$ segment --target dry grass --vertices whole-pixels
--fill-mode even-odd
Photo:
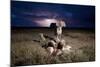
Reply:
[[[40,33],[41,33],[41,31],[37,29],[38,30],[29,30],[25,29],[27,30],[22,31],[24,30],[12,30],[11,45],[11,65],[14,66],[28,65],[32,65],[47,64],[63,63],[79,62],[83,62],[94,61],[95,59],[95,39],[94,32],[84,31],[79,31],[67,30],[67,33],[66,30],[64,30],[63,35],[64,39],[66,40],[66,44],[72,46],[73,50],[72,48],[72,52],[61,55],[62,56],[50,57],[48,55],[48,54],[44,48],[42,48],[40,43],[32,41],[35,39],[39,40],[39,38],[37,34]],[[49,36],[53,36],[53,31],[51,31],[47,29],[48,30],[42,30],[42,32],[48,34]],[[49,60],[48,59],[49,57]]]

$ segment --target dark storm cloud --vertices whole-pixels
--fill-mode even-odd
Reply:
[[[74,5],[58,4],[41,3],[31,2],[30,2],[12,1],[11,4],[11,21],[12,19],[11,24],[13,26],[17,26],[32,27],[30,26],[34,27],[37,26],[37,25],[34,20],[38,20],[46,18],[53,19],[61,19],[65,21],[66,22],[66,26],[69,27],[77,27],[90,28],[94,28],[95,26],[95,7],[93,6],[88,6]]]

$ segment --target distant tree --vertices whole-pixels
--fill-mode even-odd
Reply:
[[[52,28],[56,28],[56,26],[57,28],[56,23],[51,23],[50,26]]]

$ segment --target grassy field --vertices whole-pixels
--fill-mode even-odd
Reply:
[[[70,45],[71,46],[73,51],[69,53],[64,53],[64,54],[60,56],[53,57],[52,56],[50,60],[47,60],[49,56],[48,55],[47,51],[43,48],[42,49],[41,44],[33,40],[40,40],[39,35],[37,34],[42,33],[43,33],[49,36],[54,37],[54,30],[52,29],[12,29],[11,32],[11,65],[14,66],[31,65],[49,64],[64,63],[82,62],[95,61],[95,32],[88,30],[78,30],[64,29],[63,32],[63,36],[62,36],[65,40],[66,41],[66,45]]]

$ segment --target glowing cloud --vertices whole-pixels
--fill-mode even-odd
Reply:
[[[47,19],[35,20],[35,21],[38,26],[45,27],[50,27],[51,22],[52,23],[56,23],[57,26],[58,24],[58,20],[54,19],[49,19],[45,18]],[[65,28],[66,25],[64,21],[62,22],[62,26],[64,26]]]

